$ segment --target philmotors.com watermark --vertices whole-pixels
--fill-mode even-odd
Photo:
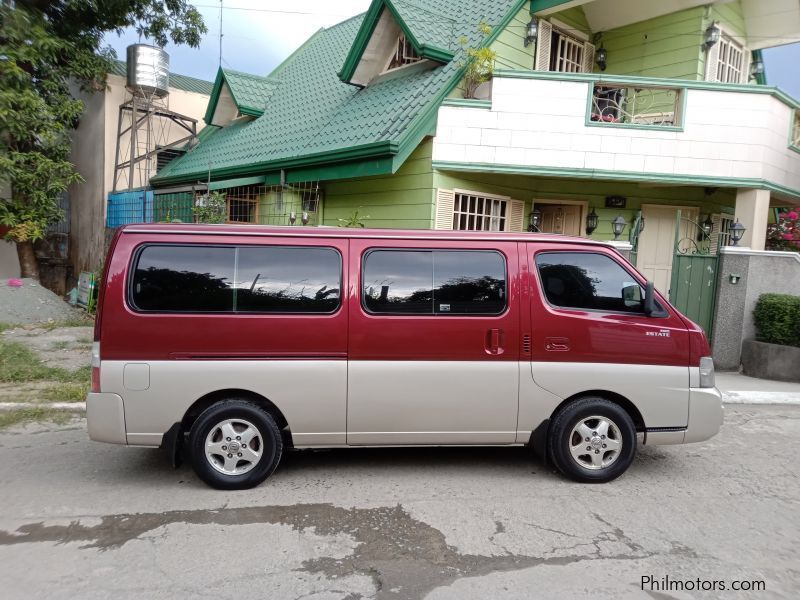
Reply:
[[[762,580],[722,580],[700,579],[674,579],[666,575],[659,578],[652,575],[642,575],[641,580],[641,590],[664,592],[672,591],[766,591],[766,583]]]

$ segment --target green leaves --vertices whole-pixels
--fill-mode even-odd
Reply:
[[[758,333],[757,339],[768,343],[800,347],[800,296],[770,293],[760,295],[753,313],[755,325]]]
[[[199,13],[184,0],[20,0],[13,6],[0,1],[0,175],[11,186],[11,198],[0,200],[0,223],[11,228],[6,237],[18,242],[34,241],[44,236],[48,226],[63,218],[57,201],[68,187],[83,180],[69,160],[71,147],[69,134],[78,124],[85,107],[83,101],[75,96],[79,90],[89,93],[104,90],[106,76],[115,53],[109,48],[101,48],[103,34],[133,26],[144,36],[162,46],[169,41],[197,46],[206,28]]]

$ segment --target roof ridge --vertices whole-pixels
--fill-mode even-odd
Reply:
[[[258,75],[256,74],[229,68],[223,68],[223,72],[226,74],[232,74],[240,76],[257,79],[265,81],[269,81],[269,76],[265,75]]]

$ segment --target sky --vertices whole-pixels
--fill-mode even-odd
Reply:
[[[306,0],[302,2],[289,3],[284,0],[225,0],[222,16],[223,46],[222,67],[265,76],[321,27],[328,27],[367,10],[370,0]],[[168,45],[166,49],[170,56],[170,67],[172,72],[214,81],[219,63],[220,3],[213,0],[195,0],[193,3],[203,15],[208,31],[198,49]],[[778,86],[794,97],[800,99],[800,43],[764,50],[768,84]],[[116,50],[118,57],[124,59],[125,49],[129,44],[141,41],[131,29],[120,36],[113,34],[106,35],[106,42]]]

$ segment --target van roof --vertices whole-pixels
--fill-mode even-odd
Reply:
[[[156,223],[121,226],[121,234],[166,234],[238,236],[264,236],[333,238],[406,239],[452,240],[517,241],[580,244],[613,247],[610,243],[596,240],[556,234],[517,232],[509,233],[501,232],[386,229],[289,226],[265,226],[245,224],[239,225],[228,224],[224,225]]]

